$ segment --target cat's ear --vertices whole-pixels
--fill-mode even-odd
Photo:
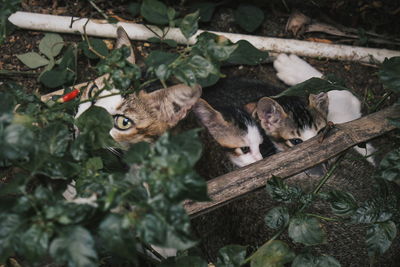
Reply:
[[[136,59],[135,58],[134,52],[130,41],[128,36],[126,32],[123,28],[124,27],[119,26],[117,29],[117,38],[115,48],[120,48],[125,45],[126,46],[128,47],[130,51],[130,55],[128,56],[126,60],[131,63],[134,64],[135,64]]]
[[[208,131],[218,143],[222,146],[231,148],[238,147],[242,144],[243,140],[242,141],[240,130],[231,123],[227,121],[223,118],[222,114],[213,108],[203,99],[199,99],[193,108],[193,111],[202,124],[206,127]]]
[[[146,93],[141,91],[139,96],[147,101],[145,101],[157,114],[160,121],[167,123],[171,127],[175,126],[179,121],[186,117],[188,112],[198,100],[201,94],[202,90],[200,85],[196,85],[192,87],[188,86],[184,84],[180,84],[166,88],[158,90],[150,93]]]
[[[244,106],[244,110],[253,117],[257,116],[256,115],[257,102],[251,102],[249,103]]]
[[[314,94],[310,94],[309,97],[309,106],[316,109],[322,114],[325,116],[327,116],[328,112],[329,102],[328,94],[324,92],[322,92],[316,95]]]
[[[263,97],[258,101],[256,109],[256,113],[261,122],[262,127],[267,131],[272,132],[281,126],[282,121],[288,116],[280,104],[271,98],[267,97]]]

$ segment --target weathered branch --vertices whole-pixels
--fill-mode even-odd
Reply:
[[[388,108],[348,123],[337,125],[324,140],[321,144],[318,137],[298,145],[290,150],[276,154],[253,164],[218,177],[208,181],[208,192],[212,201],[208,202],[200,202],[186,201],[185,206],[188,213],[193,217],[202,214],[226,204],[232,200],[266,185],[267,180],[273,176],[278,176],[283,178],[292,176],[336,156],[347,149],[353,146],[389,132],[395,128],[386,118],[400,118],[400,106],[393,106]]]

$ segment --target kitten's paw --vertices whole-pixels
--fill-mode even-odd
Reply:
[[[279,54],[273,64],[274,68],[276,69],[278,78],[288,85],[292,86],[300,83],[313,77],[321,78],[324,75],[305,61],[293,54],[289,55],[283,54]]]

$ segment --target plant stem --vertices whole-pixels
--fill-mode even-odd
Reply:
[[[89,3],[103,16],[107,21],[109,18],[96,4],[91,0],[89,0]]]
[[[314,217],[327,221],[339,221],[338,219],[332,218],[327,217],[316,214],[310,213],[306,213],[306,215]]]
[[[37,76],[41,73],[32,72],[28,71],[18,71],[4,70],[0,70],[0,75],[5,76],[18,76],[16,75],[30,76],[35,77],[33,76]]]

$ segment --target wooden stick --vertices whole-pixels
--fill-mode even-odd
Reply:
[[[385,118],[400,118],[400,106],[393,106],[388,108],[348,123],[335,125],[326,139],[321,144],[318,137],[298,145],[288,151],[279,153],[250,165],[213,179],[208,182],[208,192],[212,201],[208,202],[201,202],[185,201],[185,210],[193,217],[206,213],[223,205],[237,198],[262,187],[266,185],[267,180],[273,176],[277,176],[283,178],[292,176],[323,162],[333,157],[359,143],[364,142],[393,130],[395,127]]]

